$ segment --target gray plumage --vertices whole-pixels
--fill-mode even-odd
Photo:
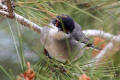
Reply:
[[[40,39],[42,44],[43,44],[45,48],[48,52],[51,57],[54,58],[59,61],[64,62],[67,60],[68,60],[72,61],[77,59],[78,58],[82,55],[84,50],[85,44],[81,43],[80,43],[77,41],[71,36],[70,35],[63,32],[62,31],[58,31],[58,30],[57,28],[53,28],[43,27],[43,29],[41,31],[40,37],[41,37]]]
[[[81,42],[84,43],[89,43],[89,40],[82,31],[82,29],[80,25],[75,22],[74,21],[74,25],[75,27],[71,34],[71,36],[75,38],[76,40]]]
[[[58,19],[53,19],[49,25],[50,27],[51,25],[51,28],[47,27],[43,27],[42,31],[41,29],[41,35],[40,33],[41,38],[41,42],[44,46],[46,51],[47,51],[50,56],[50,57],[54,58],[59,61],[64,62],[67,60],[73,61],[74,60],[78,59],[84,52],[85,47],[87,47],[96,48],[92,45],[94,44],[89,43],[89,40],[82,31],[81,26],[75,22],[72,18],[66,15],[60,15],[62,16],[57,16]]]
[[[87,38],[83,32],[82,33],[82,28],[81,27],[78,23],[74,22],[74,27],[75,27],[72,32],[73,33],[70,33],[73,38],[78,41],[87,45],[85,46],[88,47],[92,48],[96,50],[103,50],[101,48],[95,47],[93,43],[91,43],[89,39],[88,40],[88,36]]]

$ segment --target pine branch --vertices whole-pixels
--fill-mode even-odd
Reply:
[[[106,61],[107,60],[120,50],[120,35],[116,36],[114,36],[111,40],[101,52],[92,60],[95,61],[96,65],[98,65],[104,61]]]
[[[33,30],[38,33],[40,33],[40,32],[42,28],[43,27],[41,27],[38,25],[32,22],[20,15],[16,13],[14,13],[14,18],[11,18],[17,20],[18,22],[26,27],[27,27]],[[11,15],[7,12],[6,11],[7,10],[8,8],[4,5],[0,3],[0,9],[3,9],[1,10],[0,11],[0,15],[1,14],[9,18],[9,15]],[[5,10],[5,11],[2,11],[3,10]]]
[[[120,48],[120,36],[115,36],[109,33],[106,33],[102,31],[98,30],[87,30],[82,32],[87,33],[86,35],[91,36],[99,36],[104,38],[107,39],[111,40],[111,42],[109,42],[109,44],[100,52],[101,53],[97,55],[93,60],[95,60],[96,64],[100,64],[98,63],[103,60],[103,57],[107,57],[110,58],[110,56],[111,56],[117,52]],[[23,25],[35,31],[36,32],[40,33],[42,28],[43,27],[41,27],[25,18],[16,13],[14,13],[14,17],[11,19],[15,19],[16,20]],[[12,12],[13,13],[14,12],[9,11],[12,9],[10,8],[8,8],[4,5],[0,4],[0,9],[3,9],[1,10],[0,10],[0,14],[1,14],[9,18],[10,14],[13,16]],[[8,11],[7,13],[6,10],[8,9],[11,9],[9,10]],[[2,11],[3,10],[5,11]]]
[[[9,16],[9,13],[5,11],[0,10],[0,14],[4,16]]]
[[[109,33],[106,33],[102,31],[98,30],[87,30],[83,31],[86,35],[90,37],[91,36],[95,37],[93,36],[99,36],[110,41],[106,46],[106,47],[102,49],[98,55],[91,60],[91,62],[95,62],[94,63],[86,65],[84,66],[88,67],[86,66],[92,67],[93,65],[93,64],[98,66],[99,65],[103,62],[104,62],[110,58],[116,53],[120,50],[120,35],[115,36]]]
[[[10,18],[14,18],[14,13],[12,4],[11,0],[6,0],[6,2],[8,10],[9,16]]]
[[[115,36],[113,34],[107,33],[103,31],[99,30],[84,30],[83,32],[86,36],[91,37],[99,37],[109,40],[113,38]]]

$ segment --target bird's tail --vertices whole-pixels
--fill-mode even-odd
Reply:
[[[100,50],[99,51],[103,49],[98,47],[97,47],[93,45],[90,47],[96,50]]]
[[[87,44],[86,46],[90,48],[92,48],[99,51],[103,49],[98,47],[97,47],[92,44]]]

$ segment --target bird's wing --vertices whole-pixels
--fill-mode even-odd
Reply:
[[[89,40],[82,31],[82,29],[80,25],[75,22],[75,28],[72,33],[72,37],[74,37],[74,39],[82,43],[86,44],[86,46],[97,50],[101,50],[101,48],[95,47],[93,43],[89,41]]]
[[[57,32],[53,35],[54,39],[59,40],[61,40],[66,39],[70,37],[69,34],[64,33],[63,31],[58,31],[60,32]]]
[[[82,29],[80,25],[75,22],[74,26],[75,25],[74,31],[73,29],[72,35],[76,40],[81,42],[84,43],[88,43],[89,41],[89,40],[82,31]]]

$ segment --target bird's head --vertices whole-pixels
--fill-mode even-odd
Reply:
[[[62,14],[63,15],[57,16],[56,17],[52,22],[60,31],[64,31],[66,33],[71,33],[73,31],[74,27],[74,21],[70,16]]]

